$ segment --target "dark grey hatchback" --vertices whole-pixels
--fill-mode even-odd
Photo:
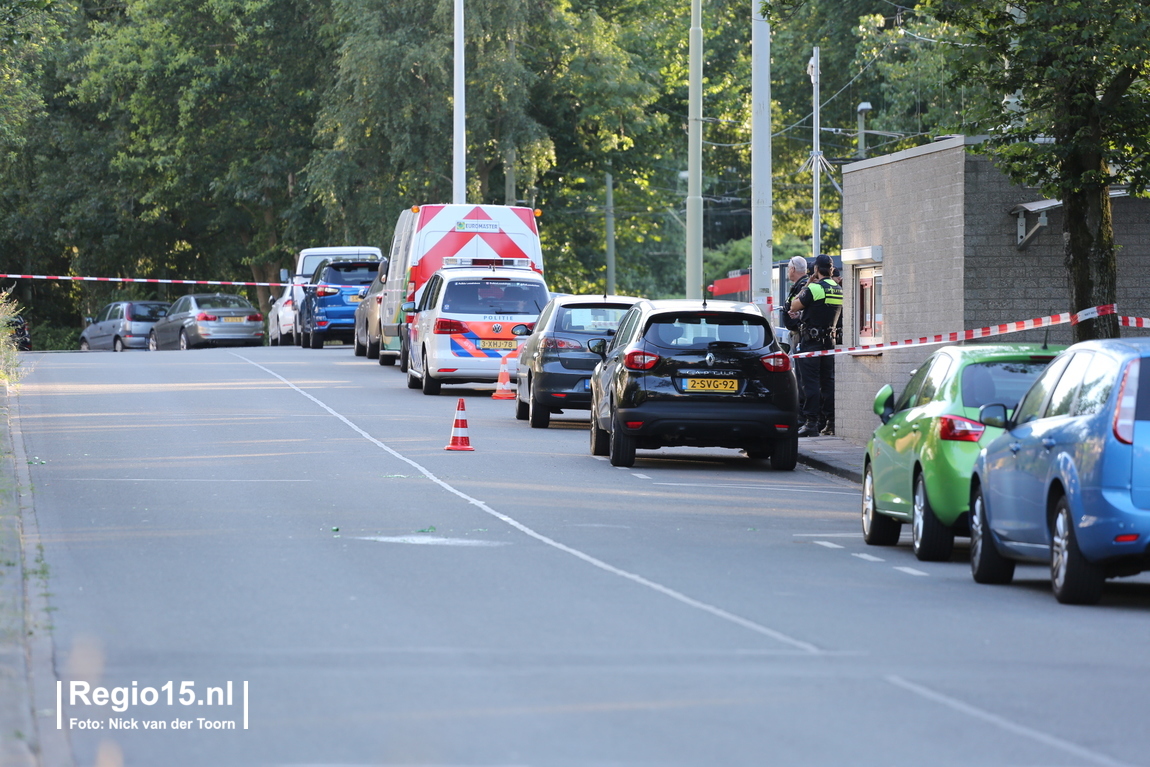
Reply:
[[[554,298],[544,307],[530,334],[519,350],[516,374],[516,419],[529,421],[532,428],[547,428],[551,414],[567,409],[586,410],[590,408],[590,375],[601,358],[585,346],[593,338],[614,335],[621,318],[639,299],[633,297],[609,295],[562,295]]]
[[[783,352],[765,318],[753,304],[720,301],[672,300],[656,301],[640,300],[624,316],[613,340],[595,339],[587,346],[603,356],[591,379],[590,445],[592,455],[609,455],[612,466],[633,466],[636,450],[678,445],[743,449],[752,460],[768,458],[775,470],[793,470],[797,461],[797,386],[789,355]]]

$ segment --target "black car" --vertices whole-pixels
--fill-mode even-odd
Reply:
[[[587,346],[603,356],[591,379],[590,447],[592,455],[608,455],[613,466],[633,466],[636,450],[679,445],[743,449],[752,460],[768,458],[775,470],[793,470],[797,461],[797,384],[789,356],[781,349],[766,319],[753,304],[720,301],[674,300],[656,301],[640,300],[624,316],[613,340],[595,339]]]
[[[623,296],[583,295],[564,295],[552,299],[544,308],[531,333],[519,350],[517,368],[516,419],[529,421],[532,428],[547,428],[551,414],[567,409],[589,410],[591,402],[590,375],[601,358],[586,347],[591,338],[613,335],[622,317],[640,299]]]

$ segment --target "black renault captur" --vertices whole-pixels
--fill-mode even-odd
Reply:
[[[753,304],[723,301],[671,300],[640,300],[625,314],[613,339],[593,339],[587,347],[603,356],[591,379],[592,399],[590,442],[592,455],[609,455],[612,466],[633,466],[636,449],[654,449],[678,445],[742,449],[753,459],[770,458],[772,469],[793,470],[797,461],[797,385],[790,357],[781,349],[766,319]]]

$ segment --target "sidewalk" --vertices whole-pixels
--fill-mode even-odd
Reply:
[[[859,484],[862,482],[863,461],[866,443],[862,441],[833,436],[826,437],[821,436],[798,439],[798,463],[845,478]]]

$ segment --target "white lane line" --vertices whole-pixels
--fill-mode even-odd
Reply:
[[[804,493],[811,493],[823,495],[843,495],[859,497],[860,492],[840,492],[810,489],[810,490],[792,488],[783,486],[777,486],[766,483],[759,485],[717,484],[695,483],[681,483],[659,482],[652,484],[665,486],[731,489],[745,489]]]
[[[604,571],[638,584],[669,597],[681,603],[813,655],[823,653],[816,645],[798,639],[689,596],[639,575],[613,566],[579,550],[561,543],[538,532],[509,516],[495,510],[482,501],[466,494],[435,475],[419,463],[403,455],[371,435],[323,402],[277,373],[235,352],[229,353],[264,371],[311,401],[346,425],[365,439],[416,470],[448,492],[542,543],[562,551]]]
[[[418,545],[429,545],[471,547],[496,547],[509,545],[509,542],[492,541],[475,539],[446,538],[426,535],[410,535],[406,536],[363,536],[353,538],[357,540]]]
[[[909,567],[900,567],[902,566],[893,568],[896,570],[913,576],[927,576],[930,575],[926,572]]]
[[[811,542],[817,545],[832,549],[843,549],[844,547],[838,544],[827,541],[820,540],[816,540]]]
[[[852,553],[852,556],[856,557],[865,561],[872,562],[884,562],[885,560],[881,558],[865,553]]]
[[[122,478],[109,477],[95,478],[85,478],[74,477],[70,478],[61,478],[62,481],[99,482],[103,481],[132,482],[208,482],[213,483],[236,482],[256,482],[277,483],[300,482],[312,482],[312,479],[269,479],[265,478],[233,479],[170,478],[132,478],[128,477]]]
[[[830,538],[855,538],[860,537],[860,533],[797,533],[793,534],[793,537],[807,537]]]
[[[633,473],[633,476],[637,478],[644,479],[649,479],[651,478],[647,475],[639,473]]]
[[[898,676],[892,675],[885,678],[889,683],[902,688],[933,702],[943,705],[951,709],[1000,728],[1094,763],[1108,767],[1130,767],[1124,763],[1048,734],[1016,723],[997,715],[906,680]]]

